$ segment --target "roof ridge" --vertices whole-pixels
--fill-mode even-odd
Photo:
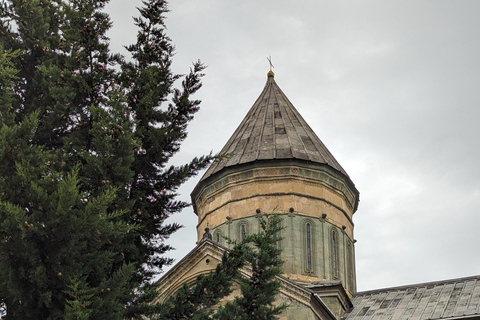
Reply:
[[[480,280],[480,274],[475,276],[463,277],[459,278],[455,278],[443,280],[420,283],[419,283],[409,285],[405,285],[383,288],[357,292],[354,297],[358,296],[371,294],[383,292],[388,291],[392,291],[422,287],[426,286],[439,285],[451,283],[464,282],[470,280]]]
[[[262,125],[261,132],[259,142],[259,148],[257,148],[256,157],[256,159],[259,159],[260,153],[260,147],[265,129],[265,124],[263,127]],[[266,123],[268,108],[266,108],[264,114],[263,119],[263,123]],[[270,100],[270,92],[268,91],[267,103],[267,107]],[[271,85],[268,81],[267,82],[266,86]],[[275,150],[274,151],[275,153]]]
[[[293,158],[296,158],[295,151],[293,147],[292,146],[292,136],[288,134],[288,130],[286,123],[285,118],[288,118],[289,121],[292,122],[292,118],[290,116],[289,111],[285,105],[285,109],[286,113],[284,115],[282,112],[282,119],[286,134],[287,140],[288,140],[291,151]],[[278,86],[274,89],[277,89],[282,96],[283,94],[283,93],[281,89]],[[295,131],[298,135],[298,131],[297,131],[295,126],[292,126],[292,130]],[[286,98],[285,95],[284,98]]]
[[[275,108],[273,108],[271,113],[272,121],[271,126],[272,136],[273,146],[277,145],[276,144],[276,140],[277,138],[275,132]],[[273,154],[273,158],[277,159],[277,150],[274,146],[272,149]],[[276,96],[273,96],[274,101],[275,100],[274,105],[275,107],[275,102],[278,106],[278,100]],[[269,92],[269,99],[271,95],[271,92]],[[272,85],[271,80],[269,85]],[[268,80],[267,83],[269,82]]]
[[[301,116],[292,103],[291,107],[294,107],[290,110],[294,112],[288,112],[290,111],[286,109],[286,113],[285,117],[288,117],[291,123],[293,123],[292,119],[292,115],[296,117],[298,122],[298,116],[302,117]],[[293,129],[300,138],[300,142],[306,151],[306,147],[303,140],[301,138],[299,132],[298,127],[292,125]],[[289,100],[280,88],[277,85],[277,88],[279,92],[283,97],[286,102],[290,102]],[[292,146],[291,140],[289,136],[287,134],[287,138],[288,138],[290,142],[290,146]],[[292,153],[295,157],[294,151],[295,152],[293,148],[292,149]],[[306,125],[309,127],[305,120],[303,119]],[[298,115],[294,113],[297,111]],[[307,155],[308,157],[308,153],[306,153]]]

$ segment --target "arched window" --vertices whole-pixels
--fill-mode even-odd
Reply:
[[[338,278],[338,243],[337,232],[334,230],[332,230],[331,237],[331,250],[332,256],[331,254],[332,262],[332,270],[333,276],[334,278]]]
[[[303,246],[302,251],[302,262],[305,274],[314,274],[316,267],[315,257],[316,251],[315,253],[316,248],[315,243],[315,222],[310,219],[304,219],[302,223]]]
[[[214,235],[214,241],[217,241],[215,242],[220,243],[221,239],[221,232],[217,230]]]
[[[249,225],[247,221],[242,221],[237,225],[238,239],[242,242],[249,233]]]
[[[347,240],[347,252],[348,258],[347,256],[348,266],[348,277],[349,275],[348,283],[351,291],[354,290],[354,265],[353,261],[354,258],[352,245],[349,240],[348,242]]]
[[[306,266],[308,271],[312,270],[312,250],[311,231],[311,225],[312,224],[308,223],[306,225],[306,246],[307,260],[307,264]]]

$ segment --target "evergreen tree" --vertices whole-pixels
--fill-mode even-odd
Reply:
[[[281,274],[281,267],[283,262],[280,258],[281,250],[277,248],[276,243],[280,240],[277,236],[281,229],[281,219],[276,215],[266,215],[261,218],[261,230],[258,234],[248,235],[241,242],[237,244],[229,251],[225,252],[221,262],[217,267],[215,271],[205,276],[199,276],[193,286],[185,284],[177,293],[162,304],[152,306],[151,313],[151,319],[179,320],[184,319],[206,320],[211,319],[233,320],[240,319],[258,319],[267,320],[274,319],[287,307],[283,305],[274,305],[280,286],[280,282],[274,278]],[[221,299],[227,296],[232,292],[231,288],[234,280],[239,281],[241,286],[241,295],[221,307],[215,309]],[[244,278],[239,273],[239,269],[246,265],[250,266],[252,273],[250,277]]]
[[[165,33],[164,16],[168,9],[165,1],[153,0],[145,1],[135,22],[139,29],[136,43],[127,47],[133,57],[127,61],[121,56],[110,52],[106,33],[112,24],[104,10],[107,0],[6,0],[1,3],[0,25],[0,212],[0,300],[7,309],[6,319],[120,319],[127,316],[134,317],[144,312],[144,303],[153,297],[148,282],[158,269],[170,262],[163,254],[171,248],[162,241],[181,226],[174,224],[165,224],[165,219],[186,207],[187,203],[175,200],[177,187],[210,163],[212,156],[196,158],[181,167],[168,166],[168,161],[177,152],[186,135],[187,126],[201,103],[190,98],[200,88],[203,66],[198,61],[185,77],[170,71],[174,48]],[[177,81],[182,80],[181,88],[174,87]]]
[[[280,258],[281,250],[275,245],[278,240],[277,235],[281,229],[279,216],[274,215],[261,219],[261,224],[262,232],[248,236],[248,242],[252,245],[254,249],[247,252],[246,260],[250,262],[252,273],[250,277],[241,279],[241,296],[236,297],[234,301],[228,303],[217,311],[213,318],[215,319],[248,320],[254,319],[263,320],[274,320],[287,306],[274,304],[276,297],[280,289],[280,282],[275,280],[276,276],[281,274],[281,267],[283,262]]]

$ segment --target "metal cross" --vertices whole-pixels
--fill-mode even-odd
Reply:
[[[270,56],[268,57],[267,58],[267,59],[270,65],[270,70],[271,72],[273,67],[274,69],[274,67],[271,60],[271,56]]]

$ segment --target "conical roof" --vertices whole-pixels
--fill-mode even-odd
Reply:
[[[225,168],[261,160],[288,159],[295,159],[327,165],[348,177],[348,175],[321,141],[275,82],[273,72],[269,72],[267,82],[262,92],[239,126],[219,154],[228,156],[213,163],[202,177],[202,181]]]

